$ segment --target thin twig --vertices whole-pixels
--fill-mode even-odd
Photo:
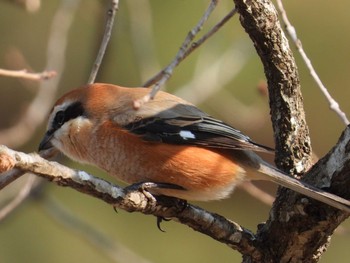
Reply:
[[[312,64],[311,61],[306,54],[302,46],[301,40],[298,39],[295,27],[290,23],[283,5],[282,0],[277,0],[277,4],[282,17],[283,22],[285,23],[286,29],[289,35],[296,46],[298,51],[300,54],[310,72],[311,75],[325,97],[329,104],[331,110],[335,112],[345,125],[347,125],[350,123],[346,115],[340,108],[338,102],[334,100],[322,82]]]
[[[32,80],[47,80],[57,75],[56,71],[44,71],[40,73],[31,73],[24,69],[25,70],[12,70],[0,69],[0,75],[8,77],[22,78]]]
[[[111,0],[111,4],[107,12],[107,18],[105,30],[101,44],[98,54],[95,61],[91,72],[88,80],[88,84],[91,84],[95,82],[97,74],[101,65],[102,61],[103,58],[105,53],[111,36],[114,23],[115,16],[117,11],[118,11],[119,0]]]
[[[154,98],[155,95],[171,76],[175,67],[182,61],[187,49],[192,41],[198,33],[202,28],[204,23],[206,22],[218,3],[218,0],[212,0],[209,6],[206,11],[197,24],[187,35],[178,52],[173,60],[162,72],[162,76],[158,82],[154,86],[151,90],[149,94],[138,100],[134,101],[134,108],[137,109],[141,107],[145,103]]]
[[[197,41],[193,42],[188,48],[185,52],[185,53],[182,58],[181,56],[179,63],[183,60],[190,54],[195,50],[198,48],[208,39],[228,22],[237,12],[236,8],[234,8],[219,22],[213,27],[203,36]],[[148,87],[154,84],[161,79],[164,74],[166,70],[166,68],[165,68],[159,72],[154,76],[144,83],[143,86]]]

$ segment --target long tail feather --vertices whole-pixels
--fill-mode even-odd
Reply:
[[[258,170],[259,173],[264,176],[269,180],[274,182],[280,185],[302,194],[324,203],[341,210],[348,212],[350,212],[350,201],[340,197],[312,186],[308,184],[293,178],[279,171],[275,168],[267,164],[262,164]]]

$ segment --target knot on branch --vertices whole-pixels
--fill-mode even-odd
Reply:
[[[125,188],[124,191],[125,196],[118,198],[118,202],[114,205],[125,210],[129,212],[140,212],[146,214],[150,214],[154,215],[168,218],[172,218],[176,217],[181,213],[182,213],[187,206],[187,202],[184,200],[166,196],[154,196],[149,192],[145,190],[141,189],[137,190]]]
[[[10,156],[6,154],[2,153],[0,153],[0,174],[8,171],[12,169],[15,165],[16,161]]]

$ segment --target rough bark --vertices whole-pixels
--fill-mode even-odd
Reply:
[[[299,177],[311,167],[311,145],[308,128],[306,123],[298,72],[294,58],[280,24],[276,10],[270,0],[247,1],[243,0],[234,0],[240,16],[240,22],[250,37],[263,64],[268,84],[272,124],[274,132],[276,148],[276,156],[275,160],[277,167],[292,175]],[[280,189],[278,195],[266,224],[260,226],[257,233],[258,243],[263,254],[263,258],[257,258],[252,255],[244,255],[244,262],[317,262],[329,243],[331,235],[340,222],[347,218],[346,214],[324,206],[318,203],[285,189]],[[343,170],[342,175],[326,174],[322,168],[322,159],[307,176],[306,180],[320,187],[329,187],[331,180],[333,184],[330,189],[344,197],[349,195],[346,189],[340,190],[340,182],[347,172]],[[337,166],[337,162],[332,164]]]

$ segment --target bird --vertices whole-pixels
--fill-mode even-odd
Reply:
[[[305,183],[289,176],[262,159],[256,152],[274,152],[271,148],[256,143],[243,133],[222,121],[212,117],[189,102],[167,92],[159,91],[155,98],[136,108],[134,103],[149,94],[150,89],[142,87],[125,87],[104,83],[93,83],[70,91],[57,100],[49,115],[46,132],[39,146],[39,152],[54,148],[75,161],[96,166],[105,171],[110,175],[130,185],[137,185],[149,182],[156,186],[149,189],[152,194],[169,196],[191,201],[209,201],[227,198],[239,183],[245,180],[268,180],[346,212],[350,212],[350,201]]]

